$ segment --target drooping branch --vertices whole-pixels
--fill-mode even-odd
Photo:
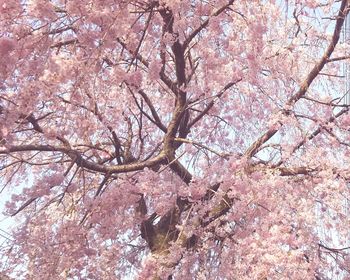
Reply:
[[[341,5],[337,18],[336,23],[331,40],[326,50],[321,59],[317,62],[309,73],[299,89],[299,91],[290,98],[286,103],[287,106],[290,106],[296,103],[301,97],[305,95],[308,89],[312,83],[322,70],[330,58],[335,48],[339,41],[341,33],[345,18],[349,11],[348,4],[348,0],[342,0]]]
[[[176,139],[175,137],[175,142],[185,143],[194,145],[206,150],[210,151],[210,152],[215,154],[219,156],[220,157],[227,159],[229,156],[229,154],[224,154],[214,150],[209,147],[208,147],[203,144],[199,142],[188,139],[181,138],[177,137]]]
[[[109,125],[107,125],[107,130],[111,133],[113,145],[115,149],[115,156],[118,163],[118,164],[122,164],[121,159],[122,154],[121,153],[121,142],[116,133],[114,129]],[[103,123],[104,119],[102,115],[99,110],[98,106],[95,100],[93,101],[94,107],[95,108],[91,109],[86,106],[82,104],[73,104],[72,102],[61,97],[59,97],[64,103],[69,104],[73,106],[76,106],[85,110],[86,110],[96,116],[101,123]],[[88,95],[89,98],[92,99],[91,96]]]
[[[188,125],[188,129],[190,129],[192,127],[207,114],[210,110],[215,104],[215,101],[221,97],[226,91],[241,81],[242,81],[242,78],[239,78],[239,79],[233,82],[228,83],[213,99],[213,100],[209,102],[209,104],[205,107],[203,111],[197,115],[194,119],[190,121]]]
[[[219,15],[224,12],[227,8],[233,4],[235,0],[230,0],[228,3],[215,11],[210,15],[209,16],[203,23],[190,34],[186,39],[183,44],[183,47],[186,49],[190,43],[203,29],[207,27],[209,23],[211,18]]]
[[[297,150],[301,148],[304,144],[313,139],[322,132],[322,126],[320,126],[315,130],[313,132],[298,143],[295,145],[290,153],[290,155],[294,154]],[[344,108],[340,111],[334,116],[330,117],[326,123],[326,125],[331,123],[335,121],[338,118],[348,112],[349,112],[349,108],[347,107],[345,108]],[[275,166],[281,166],[284,162],[284,160],[280,160]]]
[[[284,107],[285,108],[289,108],[294,105],[297,101],[305,95],[308,89],[312,83],[319,74],[331,56],[339,40],[344,20],[349,11],[348,4],[348,0],[342,0],[341,5],[337,18],[336,23],[331,40],[326,50],[320,60],[317,62],[309,73],[297,92],[289,98]],[[272,124],[269,129],[252,144],[245,152],[245,156],[249,158],[253,157],[262,145],[271,139],[279,130],[281,126],[277,121],[276,123]],[[287,114],[288,110],[283,110],[283,114]]]

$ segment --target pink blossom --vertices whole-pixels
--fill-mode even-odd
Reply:
[[[6,56],[12,51],[16,48],[17,42],[13,39],[5,37],[1,37],[0,40],[0,55],[2,56]]]
[[[349,237],[350,125],[350,119],[344,97],[346,84],[342,78],[347,48],[338,35],[343,30],[348,1],[297,0],[293,1],[166,0],[154,1],[91,0],[68,1],[20,0],[0,1],[0,193],[10,201],[2,209],[5,215],[16,215],[12,237],[0,246],[0,270],[17,279],[168,279],[312,279],[336,272],[346,274],[349,262],[346,256]]]

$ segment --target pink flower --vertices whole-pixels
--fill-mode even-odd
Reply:
[[[0,38],[0,55],[2,56],[6,56],[12,51],[16,48],[16,46],[17,42],[11,38],[3,37],[4,38]]]
[[[128,80],[129,83],[136,87],[140,87],[142,82],[142,76],[140,72],[138,71],[136,72],[135,72],[129,75]]]
[[[150,63],[149,69],[149,73],[150,77],[152,80],[157,80],[155,79],[159,78],[159,73],[161,69],[161,65],[159,61],[155,60]]]

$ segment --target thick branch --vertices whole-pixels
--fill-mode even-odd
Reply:
[[[9,146],[8,148],[0,149],[0,154],[7,154],[17,152],[35,151],[48,152],[60,152],[65,154],[74,159],[77,165],[92,171],[103,173],[111,173],[109,174],[118,173],[123,173],[141,170],[147,167],[150,168],[156,165],[160,164],[165,163],[166,155],[162,152],[156,156],[146,161],[120,165],[104,165],[100,164],[84,159],[82,155],[78,151],[64,147],[60,147],[48,145],[21,145],[19,146]]]

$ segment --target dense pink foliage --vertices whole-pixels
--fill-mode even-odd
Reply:
[[[350,268],[349,242],[350,234],[349,200],[350,160],[350,114],[342,99],[345,92],[345,82],[341,75],[349,46],[340,39],[349,4],[344,0],[297,0],[291,1],[259,0],[161,0],[157,1],[111,0],[22,0],[0,1],[0,164],[1,188],[10,193],[19,187],[21,192],[12,195],[4,210],[6,214],[18,217],[18,226],[13,232],[13,240],[1,246],[0,272],[18,279],[334,279],[348,279]]]

